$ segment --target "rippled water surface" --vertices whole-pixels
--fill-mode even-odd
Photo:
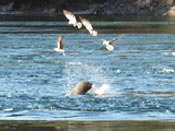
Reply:
[[[146,120],[175,119],[175,22],[166,20],[156,21],[125,21],[111,20],[95,21],[90,17],[95,29],[100,32],[98,37],[93,37],[84,29],[80,30],[68,25],[66,19],[55,21],[0,21],[0,112],[0,119],[27,120]],[[95,95],[93,90],[89,91],[87,95],[81,96],[71,96],[67,95],[76,84],[81,81],[89,81],[95,84],[97,88],[105,84],[111,88],[102,96]],[[113,37],[121,37],[114,45],[115,50],[112,52],[107,51],[99,38],[104,38],[108,40],[113,39]],[[52,50],[56,47],[57,38],[61,34],[64,38],[65,48],[67,51],[65,56]]]

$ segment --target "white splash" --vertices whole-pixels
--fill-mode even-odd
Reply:
[[[175,52],[166,52],[162,53],[163,55],[168,56],[175,56]]]
[[[163,69],[162,72],[165,73],[175,73],[175,70],[173,69]]]
[[[70,65],[81,65],[81,62],[69,62]]]
[[[6,108],[8,109],[4,109],[3,111],[8,112],[10,112],[14,110],[13,108]]]
[[[117,69],[116,72],[117,73],[119,74],[121,71],[122,70]]]
[[[95,94],[101,96],[108,93],[110,89],[110,86],[107,84],[103,84],[101,88],[95,88]]]
[[[82,81],[88,81],[94,83],[99,83],[99,82],[108,80],[109,83],[112,83],[113,81],[113,79],[109,78],[104,74],[107,74],[107,71],[103,69],[103,66],[96,66],[98,65],[94,64],[94,61],[90,62],[71,61],[69,63],[68,61],[65,65],[64,71],[66,78],[67,87],[69,90],[69,92],[71,87],[72,89],[72,85],[74,85],[79,82]]]
[[[171,56],[175,56],[175,52],[170,53],[173,55]]]

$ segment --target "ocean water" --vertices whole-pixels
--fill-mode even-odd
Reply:
[[[99,33],[98,37],[94,37],[89,34],[87,30],[83,29],[79,30],[67,24],[67,20],[64,18],[57,20],[1,20],[0,23],[0,111],[0,120],[166,120],[175,118],[175,20],[154,20],[121,20],[115,19],[99,20],[92,17],[87,17],[91,20],[94,27]],[[102,87],[105,83],[109,88],[103,95],[97,96],[92,89],[85,95],[72,96],[68,95],[72,88],[80,81],[88,81],[93,83],[98,88]],[[106,50],[100,39],[102,38],[110,40],[115,37],[121,37],[118,41],[114,43],[115,50],[111,52]],[[66,52],[66,56],[54,51],[59,34],[63,36],[63,40]]]

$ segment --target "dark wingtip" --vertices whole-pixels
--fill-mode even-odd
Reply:
[[[79,16],[79,19],[82,21],[84,18],[81,16]]]

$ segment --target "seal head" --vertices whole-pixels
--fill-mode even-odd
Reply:
[[[70,94],[73,95],[83,95],[87,93],[89,89],[90,90],[92,88],[93,84],[89,82],[81,81],[83,82],[79,82],[75,87],[75,89],[74,87]]]

